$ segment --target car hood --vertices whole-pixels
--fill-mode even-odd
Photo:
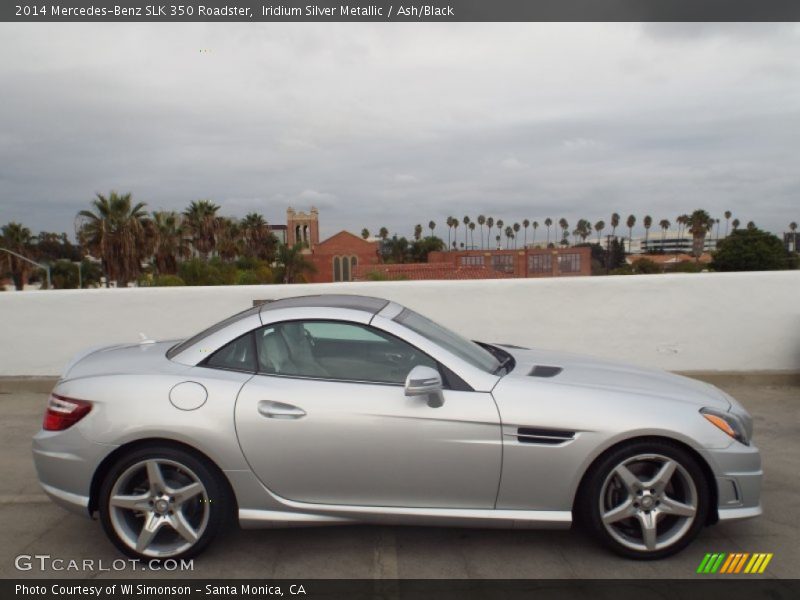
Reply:
[[[674,399],[725,410],[732,408],[727,394],[707,383],[655,369],[641,367],[575,354],[523,348],[497,344],[512,355],[515,361],[515,367],[506,377],[514,379],[525,379],[545,381],[551,384],[609,390],[622,393]]]
[[[166,357],[167,350],[175,344],[175,340],[155,342],[149,340],[142,342],[89,348],[75,355],[66,366],[62,376],[62,380],[101,375],[108,375],[124,373],[136,373],[173,371],[177,368],[186,370],[186,367],[169,361]]]

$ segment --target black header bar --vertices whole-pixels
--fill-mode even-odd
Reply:
[[[800,0],[413,0],[409,1],[355,0],[349,1],[297,0],[178,0],[167,2],[139,0],[3,0],[0,4],[0,21],[5,22],[318,22],[376,22],[387,21],[416,22],[425,21],[460,22],[748,22],[800,21]]]

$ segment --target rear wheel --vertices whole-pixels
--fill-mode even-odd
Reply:
[[[681,550],[693,540],[705,524],[709,508],[709,491],[705,477],[695,458],[680,446],[664,441],[643,441],[613,451],[601,459],[594,469],[582,490],[581,506],[583,519],[598,539],[617,553],[631,558],[652,559],[665,557]]]
[[[219,531],[225,520],[226,500],[226,489],[215,470],[204,460],[182,449],[169,447],[151,447],[136,450],[120,459],[109,471],[101,486],[99,507],[101,522],[108,537],[121,551],[129,556],[146,559],[187,558],[201,552]]]

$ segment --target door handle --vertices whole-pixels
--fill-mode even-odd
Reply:
[[[258,404],[258,411],[263,417],[278,419],[297,419],[307,415],[304,410],[296,406],[279,402],[262,400]]]

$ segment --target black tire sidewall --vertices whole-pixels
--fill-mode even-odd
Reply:
[[[707,522],[711,496],[707,479],[696,458],[680,445],[660,440],[636,442],[613,449],[601,458],[594,466],[581,492],[580,505],[580,520],[600,542],[616,553],[628,558],[647,560],[663,558],[678,552],[687,546],[699,533]],[[698,504],[695,519],[690,528],[683,536],[669,547],[650,552],[631,549],[621,544],[610,535],[603,524],[600,512],[599,500],[603,485],[611,470],[625,460],[636,455],[649,453],[666,456],[678,462],[687,472],[692,479],[697,490]]]
[[[148,562],[152,560],[174,560],[187,559],[197,555],[203,551],[224,526],[226,520],[227,500],[226,489],[215,470],[205,459],[183,449],[169,446],[148,446],[133,450],[123,456],[109,469],[100,487],[98,507],[101,524],[107,536],[120,551],[128,556]],[[125,470],[134,464],[146,459],[162,459],[174,461],[183,465],[195,473],[206,489],[209,500],[209,519],[204,532],[193,546],[181,553],[163,558],[144,555],[129,547],[116,533],[110,519],[109,498],[115,483]]]

